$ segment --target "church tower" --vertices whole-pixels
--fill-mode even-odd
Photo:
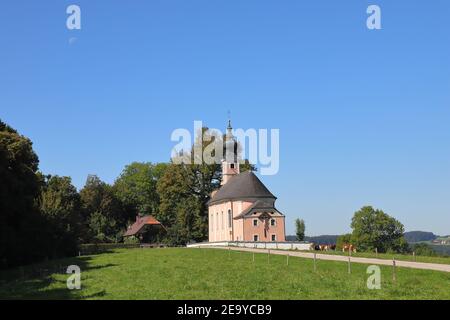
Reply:
[[[238,152],[238,145],[236,140],[232,133],[231,120],[228,121],[227,133],[225,137],[225,143],[224,158],[222,161],[222,181],[221,185],[225,185],[229,180],[231,178],[235,175],[240,173],[239,161]]]

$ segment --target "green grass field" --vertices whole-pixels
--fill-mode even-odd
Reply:
[[[317,272],[313,271],[313,260],[291,257],[287,266],[285,256],[271,255],[268,263],[267,254],[255,254],[255,260],[253,264],[253,254],[226,250],[172,248],[168,249],[118,249],[110,253],[66,259],[0,272],[0,298],[5,299],[194,299],[450,299],[450,273],[402,268],[397,268],[397,282],[392,282],[392,267],[381,267],[382,275],[382,290],[369,290],[366,285],[367,277],[366,270],[368,265],[352,263],[352,275],[348,274],[346,262],[317,261]],[[67,275],[59,271],[73,264],[80,265],[82,272],[82,290],[69,291],[66,287]]]

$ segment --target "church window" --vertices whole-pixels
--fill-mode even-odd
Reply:
[[[259,242],[259,236],[258,235],[254,235],[253,237],[253,241],[257,242],[258,240]]]
[[[271,239],[273,242],[276,241],[276,236],[277,235],[273,234],[271,235]]]
[[[275,219],[271,219],[271,220],[270,224],[271,222],[271,226],[276,226],[276,220]]]
[[[216,230],[219,230],[219,214],[217,211],[216,216],[216,222],[215,220],[216,224]]]
[[[253,226],[258,226],[258,219],[253,219]]]

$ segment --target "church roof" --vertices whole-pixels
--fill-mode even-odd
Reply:
[[[276,197],[270,192],[253,172],[247,171],[234,176],[230,178],[230,180],[217,191],[209,202],[210,205],[215,203],[232,200],[243,199],[252,199],[267,198],[276,199]]]

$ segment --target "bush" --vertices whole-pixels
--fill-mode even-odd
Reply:
[[[110,252],[111,250],[118,249],[127,249],[138,248],[141,246],[138,244],[116,243],[106,243],[100,244],[82,244],[80,247],[80,254],[83,255],[91,255]]]
[[[435,251],[428,245],[424,243],[419,243],[411,246],[411,250],[415,252],[416,255],[421,256],[435,256],[437,255]]]
[[[124,244],[139,244],[140,242],[140,241],[137,237],[133,236],[129,237],[124,238]]]

